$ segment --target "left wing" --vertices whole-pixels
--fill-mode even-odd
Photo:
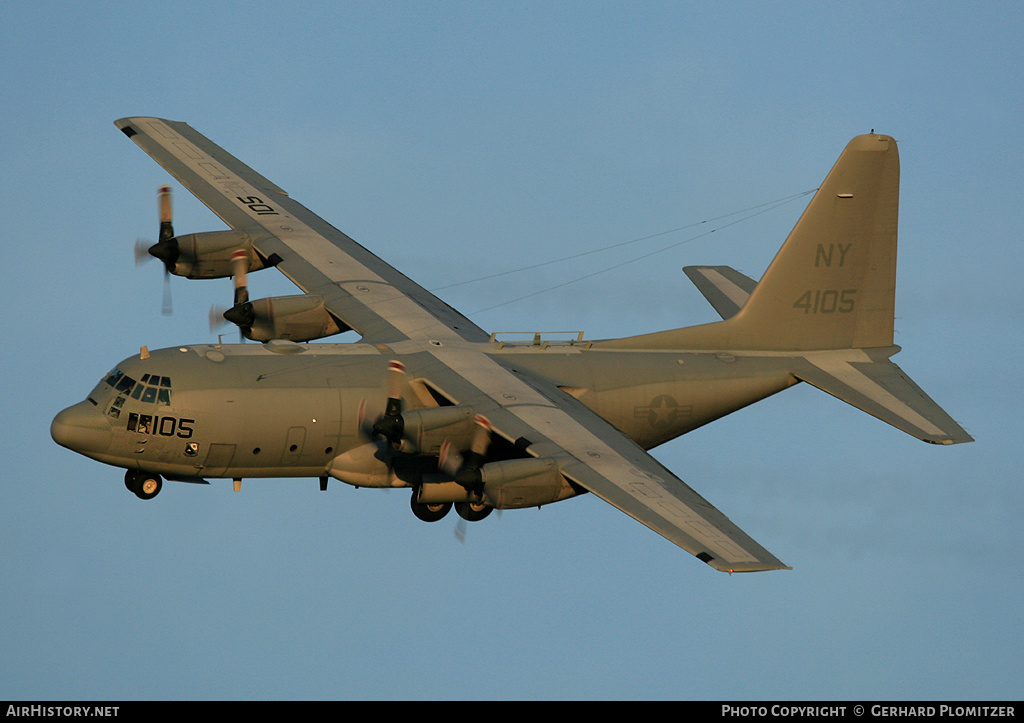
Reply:
[[[433,354],[460,377],[445,379],[457,403],[471,405],[490,420],[495,429],[534,456],[557,460],[561,475],[598,496],[718,570],[732,572],[790,569],[635,443],[579,401],[549,383],[505,365],[505,361],[486,354],[471,355],[461,350],[440,348]]]
[[[461,314],[292,199],[284,191],[184,123],[145,117],[116,120],[116,125],[227,224],[250,235],[256,252],[274,264],[305,293],[321,295],[332,314],[370,341],[386,346],[398,354],[428,354],[427,374],[460,404],[471,405],[501,432],[533,456],[555,460],[562,475],[615,506],[715,568],[729,572],[787,568],[650,455],[590,409],[545,380],[531,378],[488,353],[487,334]]]
[[[265,259],[278,257],[277,268],[306,293],[322,295],[330,312],[368,341],[410,339],[459,338],[470,341],[485,341],[489,336],[474,323],[297,202],[289,198],[285,191],[184,123],[149,117],[135,117],[118,120],[114,124],[234,230],[249,232],[258,253]]]

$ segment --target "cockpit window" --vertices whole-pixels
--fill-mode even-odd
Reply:
[[[117,393],[115,401],[111,404],[107,412],[111,417],[118,418],[127,397],[146,403],[164,405],[170,405],[171,389],[171,381],[169,377],[152,374],[146,374],[142,376],[141,381],[137,382],[118,369],[114,369],[104,378],[105,383],[114,388]]]
[[[132,390],[136,383],[135,380],[130,377],[124,375],[119,372],[120,376],[118,381],[115,386],[116,391],[121,392],[128,395]]]

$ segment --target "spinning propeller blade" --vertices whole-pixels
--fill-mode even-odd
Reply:
[[[402,417],[402,406],[401,393],[405,370],[404,364],[396,360],[391,360],[388,365],[388,397],[384,413],[373,425],[371,430],[372,436],[381,436],[397,447],[401,442],[404,429],[404,421]]]
[[[231,308],[224,311],[217,307],[211,308],[210,316],[211,332],[220,324],[217,318],[218,313],[221,318],[238,326],[243,341],[247,333],[251,333],[251,328],[255,320],[255,313],[252,305],[249,301],[247,285],[247,274],[249,266],[249,256],[245,250],[240,249],[233,252],[231,257],[234,292],[234,304]]]
[[[151,257],[159,259],[164,265],[164,282],[162,312],[166,317],[172,314],[172,308],[170,282],[170,275],[179,257],[179,247],[178,242],[174,235],[172,217],[171,190],[169,186],[161,186],[158,193],[159,221],[159,239],[156,244],[150,245],[143,239],[137,239],[134,248],[134,255],[136,266],[141,265]]]
[[[448,474],[457,482],[468,489],[478,490],[481,483],[481,475],[480,470],[490,444],[492,427],[489,421],[481,415],[477,415],[474,420],[477,426],[470,444],[470,449],[463,454],[453,447],[450,441],[445,441],[442,445],[439,456],[439,468]]]

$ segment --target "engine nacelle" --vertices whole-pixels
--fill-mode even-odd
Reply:
[[[266,267],[263,261],[253,249],[253,240],[250,234],[241,231],[230,230],[224,231],[185,234],[172,238],[169,243],[176,244],[176,256],[173,261],[171,273],[191,279],[208,279],[229,277],[233,275],[232,254],[239,249],[245,250],[249,258],[249,271],[255,271]],[[174,253],[169,247],[166,253]]]
[[[539,506],[573,497],[578,493],[560,473],[558,460],[551,458],[526,458],[506,460],[485,464],[481,469],[483,485],[483,502],[497,509],[506,509]],[[454,481],[437,482],[425,479],[417,491],[417,501],[423,503],[466,502],[478,500],[472,491]]]
[[[405,465],[395,464],[385,443],[371,442],[352,449],[334,458],[327,470],[328,474],[338,480],[357,487],[387,488],[417,486],[423,477],[416,470]]]
[[[297,295],[291,296],[264,298],[245,303],[230,310],[226,316],[230,321],[238,323],[244,335],[251,340],[263,342],[273,339],[285,339],[297,342],[315,340],[345,331],[350,328],[339,321],[326,309],[324,297],[315,295]]]
[[[415,409],[403,412],[404,431],[400,448],[403,453],[429,455],[437,455],[445,440],[454,443],[457,448],[468,446],[474,432],[474,422],[475,410],[468,406],[447,406]]]
[[[560,473],[558,461],[552,458],[528,458],[507,460],[485,464],[481,469],[484,500],[491,506],[498,509],[503,509],[539,506],[575,496],[576,492]]]

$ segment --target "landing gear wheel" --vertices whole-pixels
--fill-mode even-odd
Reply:
[[[162,479],[159,475],[153,474],[141,475],[136,495],[141,499],[146,500],[151,499],[157,495],[162,489]]]
[[[157,474],[153,474],[132,470],[128,470],[125,475],[125,484],[127,489],[132,492],[141,499],[148,500],[156,496],[162,490],[162,478]]]
[[[411,501],[411,508],[415,516],[419,519],[426,522],[435,522],[440,520],[445,517],[452,507],[452,502],[438,503],[421,503],[416,501],[415,493],[414,491]]]
[[[493,508],[481,502],[459,502],[455,504],[456,511],[460,517],[468,521],[474,522],[482,520],[492,512]]]

